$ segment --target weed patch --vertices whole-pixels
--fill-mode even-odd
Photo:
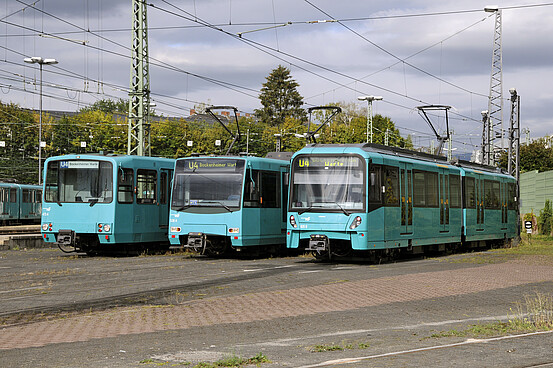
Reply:
[[[320,344],[309,347],[309,351],[314,353],[332,351],[354,350],[355,349],[367,349],[371,345],[365,342],[360,342],[342,341],[341,344]]]
[[[159,366],[188,366],[192,368],[210,368],[233,367],[239,368],[248,365],[254,365],[259,366],[264,363],[271,363],[271,361],[261,352],[256,355],[248,359],[242,358],[235,355],[231,355],[214,362],[200,362],[192,366],[192,363],[188,362],[172,363],[165,361],[161,361],[153,359],[145,359],[139,362],[141,364],[145,364]]]
[[[514,311],[511,308],[512,315],[507,322],[499,321],[489,323],[472,325],[468,328],[464,330],[455,330],[443,331],[432,334],[430,338],[454,337],[473,338],[478,338],[500,336],[512,334],[518,334],[553,330],[553,295],[549,294],[536,293],[535,295],[529,295],[525,296],[524,302],[518,302]]]

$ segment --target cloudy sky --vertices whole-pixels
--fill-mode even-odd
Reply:
[[[553,4],[536,0],[505,0],[495,4],[474,0],[385,0],[357,1],[349,0],[147,0],[148,8],[151,98],[156,104],[156,111],[167,116],[187,116],[197,104],[234,105],[247,114],[260,107],[258,95],[267,75],[280,64],[289,68],[307,107],[340,101],[366,107],[357,97],[363,95],[381,95],[384,100],[373,103],[373,111],[391,118],[404,136],[411,134],[416,145],[429,145],[433,132],[417,112],[416,106],[434,104],[451,105],[450,124],[458,152],[471,152],[481,143],[481,111],[488,108],[495,16],[482,10],[489,5],[498,5],[502,11],[504,126],[509,128],[509,88],[515,87],[521,97],[521,126],[533,138],[553,133],[553,116],[550,112],[553,95]],[[43,108],[73,111],[105,98],[127,98],[130,74],[132,0],[0,0],[0,100],[4,103],[12,102],[27,108],[38,108],[38,67],[23,63],[23,58],[34,56],[57,59],[60,64],[44,67],[43,80],[44,91]],[[444,119],[439,114],[432,117],[438,130],[445,129]]]

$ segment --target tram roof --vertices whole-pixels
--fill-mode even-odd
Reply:
[[[339,149],[343,152],[348,150],[349,148],[358,149],[370,153],[374,153],[386,155],[438,163],[454,165],[467,169],[478,170],[500,174],[508,175],[499,168],[493,166],[480,164],[464,160],[460,160],[456,159],[449,162],[445,156],[437,155],[395,147],[371,143],[363,143],[359,144],[309,144],[304,147],[313,149],[320,148]]]

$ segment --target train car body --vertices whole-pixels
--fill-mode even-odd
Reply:
[[[26,224],[39,223],[41,215],[41,207],[42,187],[37,185],[31,185],[11,183],[0,183],[0,222],[3,224]]]
[[[292,159],[287,230],[287,247],[312,251],[321,257],[344,256],[352,253],[373,251],[377,254],[399,251],[421,252],[430,249],[440,250],[447,246],[470,245],[480,245],[487,241],[502,241],[516,236],[518,220],[515,196],[515,179],[490,168],[470,163],[450,164],[442,157],[371,144],[345,145],[329,145],[313,144],[297,152]]]
[[[120,246],[131,247],[144,247],[156,245],[168,247],[167,235],[169,210],[169,191],[175,160],[162,158],[107,154],[85,154],[51,157],[45,161],[44,190],[42,213],[42,234],[45,242],[57,243],[61,250],[70,249],[92,253],[119,251]]]
[[[287,181],[291,154],[277,158],[263,158],[246,156],[240,157],[225,156],[217,157],[195,157],[183,158],[176,161],[171,203],[169,239],[173,248],[186,248],[202,254],[219,255],[231,249],[238,251],[259,247],[280,246],[285,247]]]

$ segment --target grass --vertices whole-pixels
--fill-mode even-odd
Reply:
[[[499,321],[489,323],[472,325],[468,328],[464,330],[452,330],[435,333],[430,336],[432,338],[453,337],[474,338],[483,338],[508,335],[513,334],[519,334],[553,330],[553,295],[536,292],[536,295],[529,295],[525,296],[524,301],[516,304],[515,311],[511,310],[512,315],[507,322]]]
[[[521,241],[518,247],[514,247],[505,249],[499,249],[494,252],[507,254],[512,255],[530,255],[549,256],[553,257],[553,237],[549,236],[539,235],[533,235],[529,237],[525,234],[521,234]]]
[[[320,344],[309,347],[309,352],[316,352],[339,351],[348,350],[361,349],[366,349],[370,347],[370,344],[363,342],[354,342],[342,341],[342,344]]]
[[[546,264],[553,264],[553,237],[540,235],[532,235],[529,239],[526,234],[521,234],[521,240],[518,246],[506,248],[493,249],[485,252],[474,254],[466,253],[461,256],[442,258],[437,260],[452,263],[490,264],[500,263],[512,260],[517,258],[532,257]]]
[[[172,363],[165,361],[160,361],[153,359],[144,359],[138,363],[159,366],[189,366],[192,368],[211,368],[230,367],[234,367],[239,368],[248,365],[254,365],[259,366],[264,363],[271,363],[271,361],[261,352],[256,355],[248,359],[242,358],[235,355],[231,355],[214,362],[200,362],[192,366],[192,363],[188,362]]]

